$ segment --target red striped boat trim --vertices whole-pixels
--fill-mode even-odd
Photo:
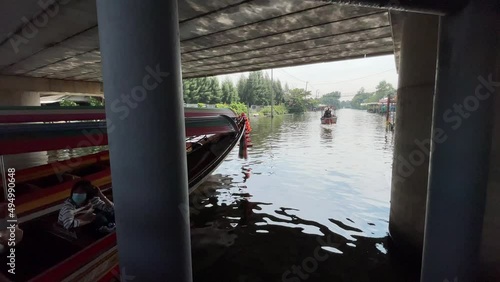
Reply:
[[[116,232],[103,238],[86,248],[67,259],[30,280],[30,282],[44,282],[61,281],[79,269],[83,266],[91,262],[95,259],[101,254],[105,252],[111,248],[116,245]]]
[[[0,123],[14,123],[37,122],[75,121],[94,120],[102,120],[106,119],[104,107],[39,107],[35,106],[31,107],[26,106],[24,107],[0,107]],[[238,116],[233,111],[227,108],[184,108],[184,115],[186,118],[191,117],[210,116],[225,115],[233,118]]]
[[[14,154],[31,152],[44,151],[63,149],[71,149],[107,145],[108,141],[107,130],[105,122],[78,122],[74,123],[34,124],[0,125],[0,155]],[[185,135],[186,137],[210,134],[218,134],[236,132],[239,130],[233,121],[229,118],[225,116],[213,116],[209,117],[193,117],[185,119]]]

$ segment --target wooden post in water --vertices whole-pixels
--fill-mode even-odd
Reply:
[[[389,129],[390,121],[390,100],[391,98],[389,93],[388,96],[387,102],[386,117],[386,129]]]

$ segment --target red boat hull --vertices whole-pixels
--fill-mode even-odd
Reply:
[[[321,124],[336,124],[337,120],[337,117],[333,117],[329,118],[321,118]]]

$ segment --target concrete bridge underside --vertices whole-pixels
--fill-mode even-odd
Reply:
[[[500,81],[498,7],[494,0],[398,0],[394,1],[360,0],[299,1],[295,0],[184,0],[175,1],[149,0],[136,1],[106,0],[96,0],[32,0],[18,1],[0,0],[0,105],[38,105],[38,93],[74,93],[102,95],[104,86],[107,101],[119,100],[121,94],[143,83],[144,67],[160,63],[170,74],[160,86],[150,91],[151,95],[123,121],[109,106],[106,113],[118,128],[110,137],[114,145],[111,149],[112,171],[117,203],[131,200],[128,210],[141,210],[155,216],[145,224],[159,234],[141,233],[125,209],[117,220],[121,263],[135,270],[139,278],[168,277],[176,281],[190,281],[188,226],[183,218],[176,216],[187,203],[185,171],[184,139],[171,136],[181,136],[183,122],[180,77],[188,78],[391,54],[395,54],[397,66],[401,71],[398,93],[398,116],[408,116],[397,124],[394,168],[398,168],[400,156],[409,160],[417,149],[414,141],[430,139],[437,130],[447,129],[449,137],[445,143],[433,142],[436,151],[425,157],[412,174],[405,176],[395,169],[392,180],[403,179],[392,185],[390,228],[395,241],[424,254],[423,281],[474,281],[476,256],[498,277],[500,220],[498,216],[499,118],[499,99],[494,95],[457,129],[451,127],[444,114],[477,91],[479,77]],[[448,6],[453,13],[438,19],[403,15],[386,9],[398,5],[416,11],[444,15]],[[136,250],[132,234],[144,236],[163,235],[146,242]],[[156,254],[159,248],[165,251],[147,259],[159,264],[138,262],[137,257],[149,251]],[[144,174],[126,173],[128,162],[145,169]],[[121,154],[127,148],[144,148],[137,155]],[[493,93],[499,89],[484,85],[480,97],[485,97],[484,88]],[[175,183],[179,189],[161,189],[165,183]],[[150,195],[148,206],[134,200]],[[179,172],[169,174],[147,173],[158,170]],[[172,156],[173,162],[165,162],[157,156]],[[427,113],[425,119],[415,118],[413,114]],[[172,199],[176,204],[166,205],[163,199]],[[166,231],[157,226],[177,226]],[[150,138],[127,138],[132,135],[145,136]],[[164,137],[170,144],[156,142]],[[362,5],[340,5],[327,2]],[[173,261],[170,253],[178,255]],[[177,270],[173,274],[164,269]]]
[[[235,0],[215,1],[179,1],[179,14],[182,72],[184,78],[205,76],[332,61],[395,53],[388,11],[360,6],[335,5],[319,1]],[[0,75],[97,82],[102,81],[96,2],[72,0],[60,1],[44,1],[29,0],[21,2],[0,1]],[[39,3],[55,3],[52,7]]]

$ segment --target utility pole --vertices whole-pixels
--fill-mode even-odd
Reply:
[[[273,73],[273,69],[271,69],[271,83],[272,81],[271,86],[271,118],[275,117],[274,116],[274,88]]]
[[[306,81],[305,93],[306,91],[307,93],[307,90],[308,82]]]

